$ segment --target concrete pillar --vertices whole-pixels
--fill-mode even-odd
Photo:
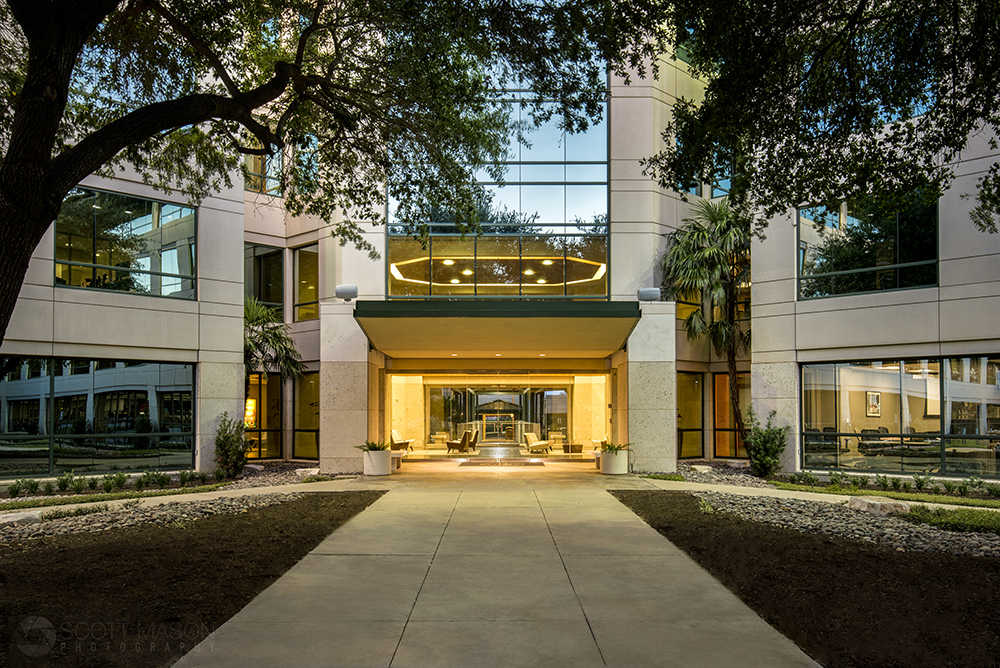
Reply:
[[[777,427],[790,425],[787,446],[781,457],[781,468],[786,471],[794,471],[799,469],[801,464],[797,436],[800,431],[798,403],[800,378],[797,363],[793,362],[772,362],[751,364],[751,393],[753,405],[762,426],[766,425],[768,415],[772,410],[777,411],[773,423]]]
[[[232,419],[243,420],[245,402],[244,391],[244,368],[243,363],[202,361],[197,365],[196,384],[196,395],[198,399],[197,420],[195,427],[195,448],[196,470],[210,472],[216,470],[214,438],[221,418],[225,412]],[[155,396],[149,400],[155,401]],[[92,400],[88,395],[88,402]]]
[[[642,303],[642,317],[629,338],[627,346],[628,435],[633,453],[633,471],[676,471],[677,451],[675,329],[675,304],[671,302]]]
[[[322,301],[320,305],[321,331],[320,362],[320,468],[323,473],[356,473],[362,471],[362,452],[354,448],[369,438],[369,355],[367,339],[353,317],[353,304]]]

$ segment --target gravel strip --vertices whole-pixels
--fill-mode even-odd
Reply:
[[[268,494],[227,497],[201,501],[173,502],[157,505],[126,508],[116,506],[105,512],[45,521],[39,523],[15,525],[0,528],[0,543],[41,537],[126,528],[143,524],[164,524],[183,523],[220,514],[238,514],[300,498],[302,493],[287,494],[273,493]],[[43,514],[56,509],[43,509]]]
[[[250,463],[264,466],[263,470],[245,469],[243,478],[225,487],[226,490],[285,485],[302,483],[307,476],[297,475],[294,471],[305,468],[316,468],[315,466],[311,467],[307,464],[279,462],[272,463],[250,462]],[[355,478],[357,475],[338,476],[330,474],[330,478]]]
[[[851,509],[842,504],[772,497],[757,497],[711,492],[691,492],[693,496],[707,501],[717,511],[732,513],[743,519],[790,528],[800,531],[852,538],[904,551],[914,550],[973,556],[1000,557],[1000,536],[989,533],[966,533],[947,531],[928,525],[914,524],[898,518]]]
[[[709,484],[721,484],[759,488],[774,488],[764,480],[750,474],[749,469],[717,465],[713,465],[711,470],[706,472],[695,471],[690,464],[678,464],[677,472],[683,475],[685,482]]]

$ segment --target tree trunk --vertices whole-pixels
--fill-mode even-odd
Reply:
[[[39,221],[27,221],[22,212],[18,211],[0,196],[0,266],[3,270],[3,275],[0,279],[0,345],[6,338],[7,331],[33,252],[53,220]]]

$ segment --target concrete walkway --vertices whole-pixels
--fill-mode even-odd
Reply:
[[[389,488],[389,493],[328,537],[307,556],[176,665],[181,668],[262,666],[306,668],[310,666],[474,667],[701,666],[785,667],[817,665],[678,549],[609,495],[604,488],[656,488],[654,482],[629,476],[611,478],[577,465],[546,466],[547,471],[519,469],[452,469],[413,463],[388,478],[309,484],[309,490]]]

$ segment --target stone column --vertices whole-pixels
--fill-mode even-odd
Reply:
[[[671,302],[642,303],[642,316],[628,340],[627,348],[628,424],[628,436],[633,456],[633,471],[676,471],[677,451],[675,329],[675,304]]]
[[[210,472],[215,470],[215,437],[221,417],[226,412],[231,419],[242,421],[245,407],[244,386],[244,368],[242,363],[201,361],[197,366],[196,382],[197,410],[197,420],[195,438],[196,470]]]
[[[786,471],[796,471],[801,466],[797,435],[800,431],[798,403],[800,379],[797,362],[772,362],[770,363],[755,363],[751,365],[751,394],[754,407],[762,426],[766,425],[768,415],[772,410],[776,411],[773,425],[778,426],[790,425],[787,444],[781,458],[781,468]]]
[[[323,301],[320,305],[321,332],[320,367],[320,468],[323,473],[356,473],[362,471],[362,452],[354,448],[369,438],[369,359],[367,338],[353,318],[353,304]]]

